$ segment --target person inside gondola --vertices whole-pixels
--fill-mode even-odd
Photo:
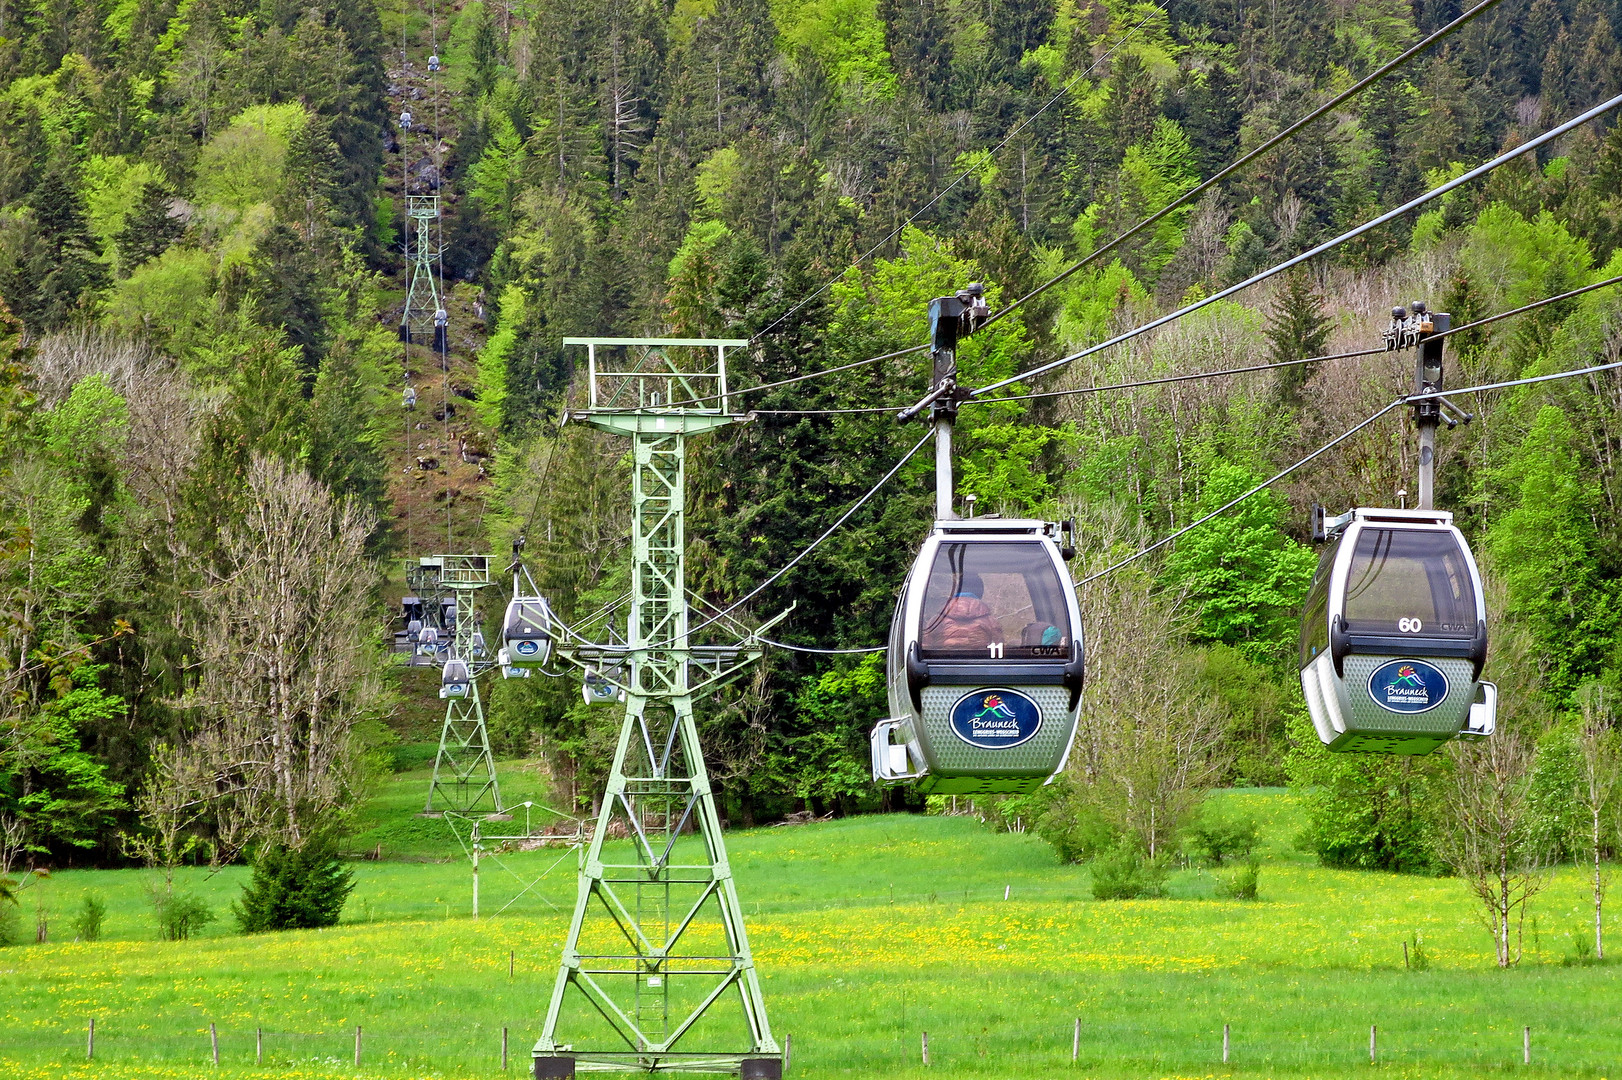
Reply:
[[[939,617],[925,631],[922,644],[926,650],[980,652],[992,645],[1002,643],[1004,638],[1003,626],[982,598],[984,588],[980,576],[971,572],[964,575],[957,591],[947,602]]]

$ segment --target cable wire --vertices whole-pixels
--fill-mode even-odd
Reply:
[[[867,654],[887,651],[888,646],[879,646],[859,648],[847,648],[833,649],[808,647],[792,645],[761,637],[756,639],[769,646],[788,651],[798,653],[821,655]]]
[[[696,633],[739,608],[781,578],[838,530],[855,512],[881,490],[924,445],[934,434],[931,430],[916,442],[875,485],[848,507],[832,525],[782,567],[740,599],[688,630],[689,635]]]
[[[1199,195],[1359,93],[1370,85],[1403,66],[1418,54],[1497,4],[1500,0],[1485,0],[1477,5],[1313,111],[1231,163],[1138,224],[1091,252],[1051,279],[992,315],[985,325],[996,322],[1028,301],[1037,297],[1181,207],[1189,204]]]
[[[1441,398],[1451,394],[1475,393],[1574,377],[1622,368],[1622,360],[1571,370],[1450,390],[1402,396],[1347,431],[1211,512],[1135,553],[1084,578],[1076,584],[1081,587],[1126,566],[1170,543],[1195,528],[1206,523],[1306,465],[1340,443],[1366,428],[1398,407],[1419,401]]]
[[[1055,104],[1066,96],[1077,82],[1090,75],[1142,29],[1157,14],[1162,14],[1169,0],[1159,0],[1155,7],[1086,69],[1075,74],[1040,108],[1013,128],[989,153],[993,156]],[[858,267],[875,253],[887,245],[907,227],[929,210],[974,170],[966,169],[940,190],[926,203],[858,257],[851,265],[852,269]],[[751,342],[758,340],[806,305],[825,292],[848,271],[841,271],[840,275],[831,278],[809,295],[803,298],[767,326],[750,337]],[[1498,0],[1485,0],[1487,4]]]
[[[1617,95],[1574,118],[1502,154],[1488,162],[1336,237],[1208,297],[1150,321],[1098,344],[975,390],[972,395],[977,397],[1068,364],[1076,360],[1119,344],[1235,294],[1360,236],[1491,172],[1505,164],[1613,110],[1622,103],[1622,95]]]
[[[991,398],[973,399],[970,404],[1020,401],[1128,389],[1278,369],[1318,362],[1383,354],[1396,351],[1381,347],[1233,368],[1055,391]],[[1425,340],[1434,341],[1455,334],[1475,329],[1521,314],[1570,299],[1599,289],[1622,283],[1622,274],[1557,295],[1541,299],[1511,310],[1495,314],[1430,335]]]

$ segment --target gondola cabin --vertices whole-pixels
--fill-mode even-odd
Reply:
[[[582,693],[585,703],[589,705],[611,705],[624,702],[626,696],[623,685],[628,673],[621,667],[609,669],[601,672],[593,668],[586,668],[583,682]]]
[[[439,696],[443,699],[462,699],[468,697],[471,677],[467,663],[459,658],[452,658],[445,663],[442,670],[442,683]]]
[[[1333,751],[1423,756],[1454,738],[1485,738],[1495,730],[1497,687],[1480,679],[1487,655],[1487,627],[1481,578],[1467,543],[1447,511],[1358,509],[1322,525],[1320,532],[1329,545],[1321,557],[1306,603],[1299,650],[1302,687],[1320,740]]]
[[[873,773],[879,781],[917,781],[918,791],[939,794],[1029,793],[1062,769],[1074,737],[1084,671],[1079,609],[1052,522],[984,517],[937,520],[901,590],[887,651],[887,675],[891,717],[872,732]]]
[[[519,669],[543,666],[550,657],[552,642],[550,609],[546,601],[538,597],[517,597],[508,604],[503,621],[503,644],[507,659],[507,665]]]

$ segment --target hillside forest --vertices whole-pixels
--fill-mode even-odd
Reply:
[[[28,866],[224,861],[341,836],[349,813],[412,737],[400,718],[433,694],[389,661],[404,559],[439,551],[506,554],[522,535],[527,567],[564,619],[584,617],[623,592],[629,566],[627,445],[564,418],[584,397],[575,335],[738,337],[732,385],[754,387],[921,345],[929,300],[979,280],[995,309],[1022,296],[1460,14],[1455,0],[1166,1],[1084,0],[473,0],[0,0],[0,828],[6,873]],[[1315,565],[1310,509],[1392,504],[1415,487],[1415,434],[1407,410],[1396,410],[1209,524],[1082,589],[1090,679],[1069,772],[1037,796],[974,807],[995,827],[1037,829],[1071,860],[1126,846],[1153,860],[1180,845],[1210,787],[1285,784],[1307,793],[1313,823],[1301,841],[1329,865],[1427,872],[1450,868],[1451,822],[1474,791],[1514,806],[1506,851],[1594,858],[1616,847],[1614,799],[1584,810],[1585,747],[1613,748],[1622,665],[1622,379],[1615,371],[1465,395],[1475,422],[1440,434],[1437,505],[1455,513],[1487,575],[1501,730],[1492,750],[1457,748],[1417,759],[1325,754],[1311,732],[1293,665],[1300,606]],[[1622,4],[1609,0],[1503,3],[966,343],[959,364],[973,386],[1014,376],[1231,285],[1449,180],[1622,91]],[[1009,390],[1015,397],[1376,348],[1391,306],[1421,299],[1463,323],[1622,274],[1622,125],[1601,118],[1291,272]],[[985,511],[1078,522],[1078,581],[1204,514],[1369,417],[1411,386],[1411,352],[964,407],[957,428],[958,495]],[[822,533],[924,434],[892,417],[927,389],[928,355],[916,352],[747,395],[754,419],[694,442],[689,455],[689,585],[706,603],[731,604]],[[712,773],[730,824],[924,807],[915,795],[870,781],[866,732],[886,714],[881,655],[774,651],[750,678],[700,706]],[[806,649],[882,644],[898,587],[932,513],[933,464],[922,453],[801,563],[742,609],[754,620],[797,605],[775,636]],[[619,715],[584,705],[572,680],[494,680],[485,695],[498,755],[539,761],[560,805],[587,811],[609,766]],[[1622,356],[1622,292],[1606,287],[1449,339],[1447,385],[1473,386],[1604,363]],[[449,359],[400,342],[408,195],[436,195]]]

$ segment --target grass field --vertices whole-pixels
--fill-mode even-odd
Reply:
[[[1538,901],[1522,967],[1501,973],[1459,881],[1324,871],[1290,845],[1298,824],[1288,794],[1245,790],[1218,795],[1266,823],[1260,901],[1217,901],[1212,876],[1194,869],[1175,874],[1162,901],[1093,902],[1086,868],[1059,866],[1044,843],[1024,835],[992,834],[970,819],[888,816],[733,833],[728,840],[775,1032],[793,1037],[792,1076],[1189,1077],[1471,1076],[1507,1070],[1550,1076],[1622,1077],[1622,989],[1613,967],[1563,964],[1590,914],[1580,874],[1565,869]],[[470,867],[408,813],[423,773],[407,774],[381,794],[367,833],[384,845],[385,861],[356,863],[357,887],[340,928],[242,938],[227,917],[190,942],[155,942],[144,892],[149,875],[134,871],[62,872],[24,893],[25,917],[43,901],[58,933],[85,892],[108,901],[107,940],[0,949],[0,1075],[7,1077],[176,1077],[499,1076],[500,1029],[510,1028],[513,1075],[525,1072],[574,893],[572,855],[528,893],[519,890],[560,855],[517,852],[483,864],[480,921],[469,919]],[[246,874],[236,867],[213,876],[185,869],[181,881],[224,913]],[[1422,933],[1433,966],[1425,973],[1403,969],[1402,942]],[[86,1019],[97,1018],[97,1060],[84,1063]],[[1369,1068],[1369,1025],[1379,1025],[1380,1066]],[[1533,1066],[1521,1065],[1522,1025],[1532,1027]],[[210,1066],[209,1023],[220,1032],[221,1068]],[[1222,1024],[1232,1025],[1232,1060],[1221,1065]],[[1079,1065],[1070,1064],[1074,1018],[1082,1019]],[[353,1067],[354,1026],[363,1027],[363,1064]],[[254,1067],[255,1029],[264,1030],[265,1066]],[[931,1067],[919,1063],[921,1032],[929,1031]],[[418,861],[387,861],[392,850]]]

